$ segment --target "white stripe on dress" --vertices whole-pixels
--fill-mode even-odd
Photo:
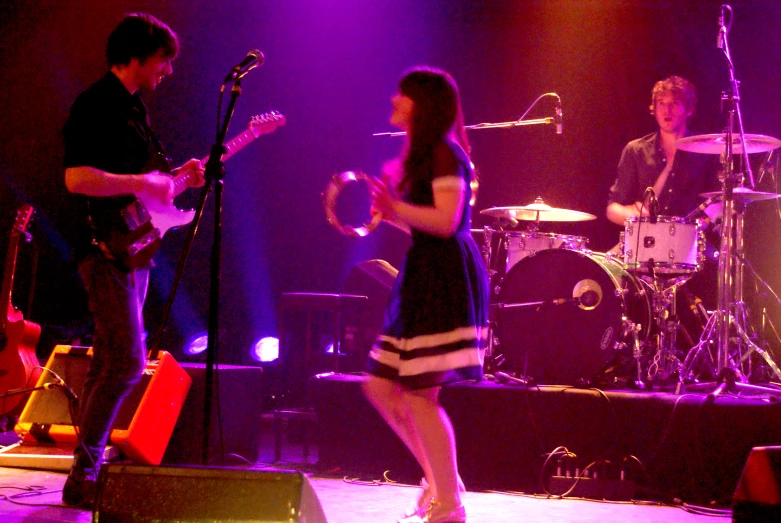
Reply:
[[[487,339],[487,329],[480,326],[471,326],[469,327],[460,327],[448,332],[428,335],[423,335],[400,341],[404,342],[403,345],[395,345],[402,350],[409,351],[424,348],[439,346],[454,343],[460,341],[474,339]]]
[[[469,347],[452,352],[428,357],[419,357],[409,361],[405,361],[403,366],[399,369],[399,376],[413,376],[431,372],[438,372],[473,366],[482,366],[483,362],[483,352],[476,347]]]
[[[482,364],[483,352],[476,346],[459,349],[450,353],[427,356],[419,356],[413,359],[404,361],[405,371],[399,375],[413,375],[425,372],[448,370],[454,368]],[[378,336],[378,341],[387,343],[404,352],[450,344],[467,340],[486,340],[488,335],[488,327],[461,327],[448,332],[421,336],[405,340],[384,335]],[[402,363],[399,353],[384,350],[376,344],[372,348],[368,356],[382,364],[399,370]]]
[[[432,179],[432,189],[462,190],[466,190],[466,182],[463,177],[455,175],[447,175]]]

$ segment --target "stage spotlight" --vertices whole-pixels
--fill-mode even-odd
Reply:
[[[208,332],[202,331],[190,337],[184,345],[184,353],[189,356],[196,356],[203,352],[207,349],[208,339]]]
[[[261,362],[270,362],[279,358],[279,341],[277,338],[269,337],[264,337],[257,341],[252,348],[251,355],[254,360]]]
[[[326,348],[325,352],[328,353],[332,354],[334,351],[334,345],[333,343],[329,343],[326,347]]]

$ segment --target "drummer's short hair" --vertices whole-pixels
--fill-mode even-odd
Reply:
[[[650,110],[652,116],[655,112],[655,106],[659,97],[665,94],[671,94],[674,98],[683,100],[685,108],[693,113],[696,107],[697,99],[696,88],[691,82],[679,76],[671,76],[657,82],[652,89],[652,96]]]

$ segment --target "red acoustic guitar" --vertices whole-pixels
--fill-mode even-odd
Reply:
[[[14,415],[20,413],[27,398],[26,394],[18,394],[1,397],[10,391],[34,386],[40,371],[35,351],[41,332],[40,325],[24,320],[22,313],[13,306],[12,301],[13,283],[20,237],[27,234],[26,229],[33,210],[31,206],[24,204],[19,209],[11,233],[7,254],[0,300],[0,315],[2,326],[0,330],[0,415]]]

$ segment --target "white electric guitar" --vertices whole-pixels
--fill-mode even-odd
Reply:
[[[158,200],[137,196],[135,201],[119,211],[121,224],[124,230],[113,230],[109,232],[105,245],[113,257],[127,268],[136,268],[144,266],[149,262],[161,243],[163,236],[171,229],[189,224],[194,219],[195,210],[181,210],[172,204],[166,205]],[[252,117],[247,129],[225,144],[225,151],[221,161],[225,161],[261,135],[268,134],[285,124],[285,116],[275,111]],[[189,187],[189,179],[193,173],[182,173],[174,177],[174,196],[177,196]],[[147,172],[155,170],[170,172],[170,165],[161,153],[153,158]],[[204,165],[209,157],[202,159]]]

